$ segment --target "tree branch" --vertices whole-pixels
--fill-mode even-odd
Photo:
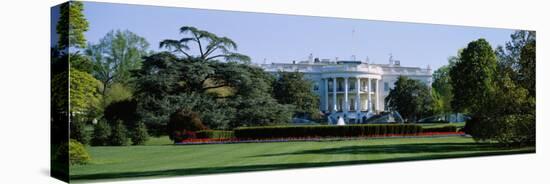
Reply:
[[[226,55],[221,54],[219,55],[213,56],[205,59],[205,61],[206,61],[216,58],[221,57],[225,57]]]
[[[202,44],[201,44],[199,36],[195,33],[193,33],[194,37],[195,37],[195,41],[198,43],[199,49],[201,56],[202,59],[204,59],[204,53],[202,48]]]
[[[208,48],[205,53],[205,57],[206,57],[212,53],[219,48],[215,46]]]
[[[187,53],[180,47],[178,47],[178,51],[179,51],[185,55],[186,55],[186,57],[190,58],[191,56]]]

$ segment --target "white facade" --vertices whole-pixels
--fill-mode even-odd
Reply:
[[[310,60],[297,63],[283,63],[261,64],[260,67],[267,71],[276,75],[279,71],[292,72],[296,71],[304,73],[305,77],[313,82],[313,91],[319,95],[320,99],[320,105],[319,109],[325,114],[329,114],[328,119],[330,123],[336,123],[339,118],[343,117],[346,123],[360,123],[365,119],[373,115],[381,112],[385,110],[384,101],[390,90],[399,76],[406,76],[412,79],[419,80],[431,86],[432,78],[431,68],[409,67],[400,66],[400,62],[390,59],[390,64],[369,64],[365,62],[357,61],[330,61],[325,59],[313,61],[310,56]]]

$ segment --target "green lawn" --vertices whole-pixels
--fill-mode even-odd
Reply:
[[[487,144],[476,144],[471,138],[461,137],[427,138],[394,138],[344,141],[304,142],[224,144],[210,145],[167,145],[168,141],[163,142],[162,137],[150,140],[146,146],[109,147],[87,147],[92,157],[92,164],[71,166],[71,181],[91,181],[101,179],[110,179],[114,180],[147,177],[158,177],[248,171],[327,166],[388,162],[459,157],[521,153],[531,153],[535,151],[534,147],[517,149],[506,149]]]
[[[421,126],[425,128],[430,128],[441,127],[449,125],[453,125],[457,127],[458,128],[462,128],[466,125],[465,124],[464,122],[460,122],[458,123],[416,123],[416,124]]]
[[[145,145],[150,146],[156,146],[167,145],[171,145],[174,143],[167,137],[169,136],[163,136],[159,137],[149,137],[148,141],[145,144]]]

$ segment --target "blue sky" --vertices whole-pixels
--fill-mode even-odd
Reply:
[[[467,43],[479,38],[485,38],[495,47],[503,44],[510,39],[510,35],[514,30],[502,29],[422,24],[364,20],[255,13],[148,6],[85,2],[85,15],[90,24],[90,30],[85,34],[88,41],[96,42],[108,32],[114,29],[127,29],[147,39],[153,50],[159,50],[158,43],[165,38],[178,39],[182,37],[179,33],[179,28],[184,25],[206,30],[221,36],[226,36],[236,41],[239,47],[238,52],[250,56],[253,63],[274,62],[292,62],[292,60],[306,60],[310,52],[316,57],[333,59],[337,57],[341,59],[350,59],[353,54],[357,59],[364,60],[369,57],[370,61],[376,63],[387,63],[390,52],[404,66],[413,66],[437,68],[447,63],[447,58],[456,54],[458,49],[465,47]]]

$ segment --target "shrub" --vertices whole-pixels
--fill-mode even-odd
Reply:
[[[54,158],[55,162],[60,163],[68,163],[69,153],[69,147],[67,142],[60,144],[56,146],[54,146],[55,152]]]
[[[198,113],[192,111],[186,110],[178,110],[170,116],[170,119],[168,123],[167,128],[168,134],[171,140],[178,142],[182,139],[189,138],[194,138],[190,137],[192,133],[197,131],[207,129],[203,124],[201,119]]]
[[[73,139],[70,139],[69,144],[69,162],[71,165],[76,164],[88,164],[91,159],[90,155],[89,155],[85,149],[84,145],[77,141]]]
[[[494,138],[500,143],[509,146],[516,146],[535,145],[536,133],[535,117],[529,114],[524,114],[522,115],[504,115],[497,119],[500,123],[499,130],[498,129],[499,134]]]
[[[136,125],[131,123],[136,122],[137,122],[138,118],[138,115],[136,114],[137,102],[133,100],[129,99],[125,99],[127,100],[117,101],[113,102],[106,107],[105,106],[104,115],[105,119],[109,122],[116,122],[120,120],[127,126],[125,127],[133,127]]]
[[[423,132],[457,132],[457,127],[453,125],[444,125],[446,126],[436,127],[427,127],[423,128]]]
[[[468,120],[464,129],[469,134],[477,141],[489,141],[493,140],[507,146],[516,146],[535,145],[536,131],[535,118],[532,114],[517,115],[511,114],[509,115],[503,115],[495,118],[485,117],[473,117],[472,119]]]
[[[147,132],[147,129],[144,123],[141,122],[137,124],[133,130],[132,129],[131,136],[132,144],[135,145],[142,145],[148,140],[149,136]]]
[[[111,146],[123,146],[128,145],[128,133],[126,128],[122,122],[123,121],[117,121],[116,125],[112,127],[112,131],[110,139]]]
[[[88,131],[86,130],[86,126],[84,122],[75,120],[73,119],[74,120],[70,122],[70,138],[75,140],[83,144],[88,144],[90,139],[90,135]]]
[[[106,122],[105,121],[101,121],[96,125],[95,125],[92,138],[91,145],[94,146],[104,146],[109,145],[110,138],[111,134],[111,129],[110,125]]]
[[[371,136],[375,136],[392,134],[407,135],[414,135],[422,132],[422,127],[418,125],[398,124],[372,124],[368,125],[357,125],[335,126],[328,126],[324,125],[316,126],[282,126],[260,127],[248,127],[238,128],[233,131],[236,138],[249,139],[280,138],[295,138],[318,137],[348,137]]]
[[[234,136],[234,135],[233,131],[212,130],[211,130],[204,130],[196,132],[196,138],[207,138],[220,139],[233,138]]]

